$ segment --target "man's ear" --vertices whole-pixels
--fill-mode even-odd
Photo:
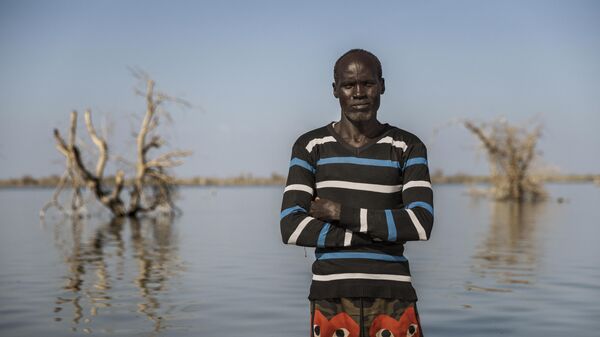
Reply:
[[[384,94],[385,90],[385,81],[383,77],[381,79],[380,77],[381,86],[381,90],[380,94]]]
[[[333,90],[333,94],[335,98],[338,98],[338,94],[336,84],[334,81],[332,84]]]

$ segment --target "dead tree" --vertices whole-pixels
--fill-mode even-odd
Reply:
[[[67,149],[75,148],[76,138],[76,113],[72,113],[69,131],[68,142],[65,142],[61,137],[61,146],[57,146],[58,150],[65,156],[66,162],[65,164],[66,168],[59,181],[52,196],[50,201],[45,204],[40,211],[40,217],[44,218],[47,210],[54,207],[63,214],[81,214],[85,209],[85,204],[82,191],[84,187],[84,183],[76,171],[74,158]],[[60,203],[59,198],[64,189],[69,186],[72,188],[72,194],[69,207],[65,207]],[[56,135],[57,130],[54,130]]]
[[[58,130],[54,128],[54,136],[57,148],[66,158],[66,170],[50,202],[45,205],[40,214],[43,218],[47,209],[53,206],[62,211],[66,210],[59,202],[59,194],[69,182],[73,190],[71,213],[76,213],[81,209],[83,202],[82,189],[85,188],[116,217],[134,217],[140,214],[158,211],[166,213],[173,213],[176,209],[173,203],[173,197],[174,177],[167,171],[173,167],[182,164],[181,158],[191,154],[187,151],[173,151],[162,154],[150,159],[149,154],[150,150],[159,148],[166,143],[156,132],[159,122],[158,114],[162,111],[160,106],[167,102],[174,102],[187,105],[185,101],[154,91],[154,81],[141,74],[146,81],[146,90],[143,94],[146,101],[146,110],[139,131],[136,136],[136,145],[135,176],[126,180],[124,170],[118,170],[113,178],[107,178],[104,173],[109,156],[109,150],[106,140],[99,135],[93,125],[90,110],[86,110],[84,116],[87,132],[98,151],[97,163],[94,169],[89,168],[82,158],[82,147],[76,143],[76,134],[78,113],[74,110],[71,114],[68,142],[65,140]],[[122,198],[123,190],[129,190],[129,197],[127,201]]]
[[[499,120],[489,124],[484,123],[477,125],[469,120],[464,122],[465,127],[477,137],[485,150],[490,164],[492,188],[491,193],[497,200],[536,201],[544,199],[546,195],[543,185],[530,174],[532,161],[536,158],[535,147],[541,135],[541,125],[536,125],[530,132],[527,128],[511,125],[504,120]]]

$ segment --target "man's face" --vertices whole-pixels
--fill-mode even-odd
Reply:
[[[354,123],[358,123],[376,119],[376,114],[380,104],[380,95],[385,91],[383,78],[379,78],[377,72],[377,68],[373,61],[369,58],[359,54],[356,54],[345,57],[339,65],[336,81],[333,85],[334,89],[334,96],[339,99],[342,114],[350,121]]]

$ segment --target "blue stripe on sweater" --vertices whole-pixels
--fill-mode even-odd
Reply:
[[[397,237],[396,228],[395,222],[393,216],[392,211],[386,208],[385,212],[388,230],[388,241],[395,241]]]
[[[280,219],[282,219],[286,216],[292,213],[301,212],[306,213],[306,211],[305,209],[301,207],[296,205],[288,208],[282,211],[280,215]]]
[[[423,157],[414,157],[416,158],[412,158],[406,161],[404,168],[405,169],[410,166],[421,164],[427,165],[427,159]]]
[[[406,257],[402,256],[397,256],[386,254],[379,253],[359,252],[333,252],[331,253],[315,253],[317,260],[340,259],[368,259],[385,261],[394,262],[405,262],[407,261]]]
[[[314,174],[315,172],[315,168],[307,162],[301,159],[297,158],[293,158],[290,163],[290,167],[297,166],[303,167],[304,168],[308,170]]]
[[[317,243],[317,247],[325,247],[325,243],[326,237],[329,231],[331,225],[329,223],[325,223],[319,234],[318,240]]]
[[[406,208],[411,209],[416,207],[420,207],[425,209],[431,213],[433,215],[433,206],[425,202],[420,201],[416,201],[409,204]]]
[[[400,163],[396,161],[375,159],[364,158],[350,157],[330,157],[328,158],[324,158],[317,161],[317,165],[338,164],[350,164],[371,166],[388,167],[396,168],[400,168]]]

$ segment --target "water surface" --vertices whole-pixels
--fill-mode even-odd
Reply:
[[[53,191],[34,189],[0,190],[0,210],[3,214],[0,229],[0,334],[4,336],[68,336],[72,335],[135,336],[306,336],[309,330],[307,296],[311,277],[310,266],[314,258],[313,250],[282,245],[278,222],[282,187],[226,187],[221,188],[183,188],[179,204],[184,213],[173,221],[162,219],[118,222],[95,218],[74,222],[55,219],[41,225],[36,214]],[[406,256],[410,259],[414,283],[419,295],[419,308],[425,335],[430,336],[597,336],[600,329],[600,244],[600,188],[590,184],[549,185],[552,196],[566,198],[564,203],[550,202],[522,207],[467,197],[464,185],[435,186],[436,219],[431,241],[407,243]]]

